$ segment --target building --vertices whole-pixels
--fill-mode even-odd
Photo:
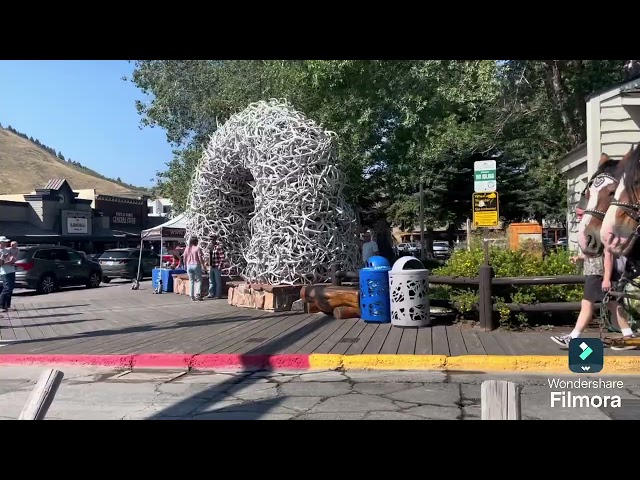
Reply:
[[[593,93],[586,100],[587,141],[566,154],[558,160],[559,171],[567,178],[567,200],[568,206],[567,219],[568,241],[570,249],[577,250],[578,221],[575,216],[575,208],[587,184],[589,178],[595,173],[602,153],[606,153],[613,159],[621,159],[635,143],[640,142],[640,77]]]
[[[0,235],[4,235],[23,244],[46,243],[62,244],[90,253],[104,251],[105,249],[139,245],[141,231],[150,227],[147,216],[146,198],[139,199],[96,194],[94,190],[74,191],[65,179],[51,179],[45,187],[26,194],[0,195]]]
[[[170,199],[164,198],[157,199],[147,199],[147,208],[148,216],[153,217],[163,217],[161,218],[171,217],[173,210],[173,203]]]

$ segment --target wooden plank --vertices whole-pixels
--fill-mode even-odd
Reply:
[[[418,329],[416,328],[405,328],[402,335],[397,354],[414,354],[416,345]]]
[[[270,327],[259,332],[259,334],[244,338],[243,341],[235,345],[229,349],[229,353],[244,354],[270,353],[269,346],[275,339],[284,337],[302,323],[302,322],[313,314],[301,313],[303,314],[296,314],[288,315],[285,320],[281,321]],[[263,339],[261,342],[255,342],[251,340],[257,337]]]
[[[336,330],[321,344],[317,347],[313,353],[329,353],[345,335],[359,320],[349,319],[343,320],[337,320],[343,322],[341,326]]]
[[[234,348],[234,346],[248,338],[259,335],[259,333],[269,328],[286,319],[288,317],[273,317],[250,325],[240,327],[236,329],[225,339],[216,340],[207,346],[206,350],[204,350],[200,353],[231,353],[227,351]]]
[[[267,354],[272,355],[283,349],[288,353],[291,345],[307,334],[309,325],[313,325],[314,319],[317,319],[317,314],[301,313],[290,316],[289,326],[283,322],[279,323],[273,333],[269,334],[262,332],[257,337],[267,339],[262,342],[251,342],[241,350],[237,350],[233,353],[245,353],[253,355],[260,355]]]
[[[26,404],[19,416],[19,420],[44,420],[47,412],[56,394],[64,376],[63,372],[53,369],[49,369],[42,373],[34,389],[30,395]]]
[[[382,324],[377,324],[378,326],[374,334],[369,342],[362,353],[366,354],[378,354],[381,350],[392,328],[391,323],[386,323]]]
[[[479,338],[477,333],[469,329],[462,329],[461,332],[465,345],[467,351],[469,355],[486,355],[486,352]]]
[[[323,313],[315,313],[310,315],[307,322],[296,331],[295,340],[292,344],[279,346],[274,352],[274,354],[291,353],[295,353],[302,348],[328,328],[334,319],[330,316]]]
[[[16,336],[13,330],[12,324],[7,316],[0,314],[0,339],[5,340],[16,340]]]
[[[32,338],[22,322],[19,318],[16,312],[8,311],[10,312],[5,313],[12,327],[17,340],[30,340]]]
[[[296,351],[291,353],[307,354],[311,354],[324,342],[332,335],[344,324],[345,320],[340,320],[328,317],[332,319],[324,326],[322,330],[302,347],[301,347]]]
[[[357,321],[357,323],[354,323],[352,327],[338,343],[333,347],[329,353],[336,354],[346,354],[350,347],[355,344],[361,341],[359,336],[367,325],[364,321]]]
[[[397,354],[400,342],[402,335],[404,329],[397,327],[392,326],[384,342],[380,351],[380,354]]]
[[[33,339],[45,338],[45,335],[39,326],[39,325],[34,322],[32,318],[31,312],[27,310],[22,309],[15,312],[18,317],[24,326],[30,338]]]
[[[46,338],[57,336],[57,334],[53,328],[49,324],[38,319],[32,319],[33,323],[37,323],[39,328],[43,333]],[[27,303],[25,301],[25,306],[27,308],[31,315],[38,317],[39,314],[37,309],[31,302]]]
[[[513,382],[509,382],[500,380],[487,380],[482,383],[481,388],[481,420],[521,420],[521,391],[519,386]]]
[[[446,326],[442,325],[437,325],[432,328],[432,335],[433,355],[445,355],[449,356],[451,354],[450,352],[447,334]]]
[[[477,332],[479,338],[485,350],[487,355],[503,355],[507,354],[504,349],[502,345],[498,342],[495,336],[495,332]]]
[[[349,349],[347,350],[346,354],[353,355],[362,354],[368,344],[378,328],[379,324],[375,323],[367,323],[362,331],[358,337],[359,341],[350,345]]]
[[[524,351],[519,343],[518,338],[511,335],[505,334],[505,332],[495,331],[494,330],[493,335],[497,343],[501,345],[504,351],[508,355],[520,355],[524,353]]]
[[[432,336],[432,327],[427,327],[418,329],[417,336],[415,351],[415,355],[430,355],[433,353]]]
[[[458,325],[451,325],[446,327],[447,335],[449,346],[451,356],[457,356],[464,355],[468,354],[463,338],[462,334]]]

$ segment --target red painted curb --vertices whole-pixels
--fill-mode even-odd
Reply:
[[[35,354],[0,354],[0,365],[63,364],[81,366],[97,366],[119,368],[166,368],[185,369],[190,368],[200,370],[220,368],[264,368],[288,370],[308,370],[310,366],[308,355],[287,354],[279,355],[208,354],[197,355],[177,354],[143,354],[115,355]]]
[[[39,354],[0,354],[0,364],[5,365],[20,365],[43,364],[65,364],[89,366],[100,366],[122,368],[131,368],[134,355],[103,355],[47,354],[37,355]]]

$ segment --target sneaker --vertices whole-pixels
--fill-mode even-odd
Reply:
[[[633,350],[637,349],[638,347],[634,345],[629,345],[627,346],[611,346],[611,349],[616,351],[620,351]],[[630,336],[627,336],[623,337],[626,341],[626,339],[639,338],[640,336],[640,335],[639,335],[635,333]]]
[[[552,336],[550,337],[552,341],[553,341],[557,344],[563,347],[568,347],[569,343],[572,339],[571,335],[560,335],[558,336]]]

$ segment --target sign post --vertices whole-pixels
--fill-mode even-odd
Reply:
[[[476,227],[495,227],[499,226],[499,197],[497,192],[485,192],[481,193],[474,193],[472,201],[473,205],[473,225]]]
[[[495,160],[474,161],[474,192],[495,192],[497,189],[496,164]]]

